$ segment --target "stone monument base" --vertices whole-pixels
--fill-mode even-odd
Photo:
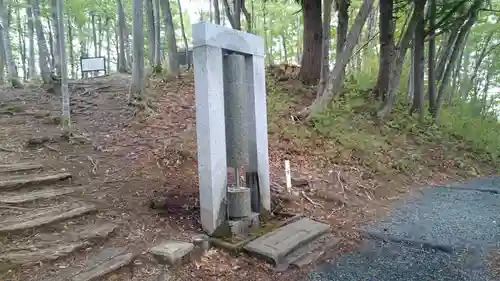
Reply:
[[[230,230],[232,236],[242,237],[242,238],[246,237],[253,232],[254,232],[258,230],[260,226],[259,214],[257,213],[252,213],[247,217],[236,219],[229,220],[229,224]]]

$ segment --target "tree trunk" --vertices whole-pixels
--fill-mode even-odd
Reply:
[[[51,13],[52,25],[52,29],[54,33],[53,44],[53,60],[54,64],[53,66],[56,74],[58,76],[62,75],[60,73],[61,60],[59,57],[59,45],[60,41],[58,37],[60,33],[59,29],[58,28],[58,16],[57,12],[58,0],[51,0]]]
[[[189,48],[187,38],[185,31],[183,19],[183,14],[180,0],[177,0],[179,9],[180,22],[181,26],[181,31],[183,39],[185,52],[185,56],[188,67],[188,71],[190,69],[189,54]]]
[[[1,29],[0,32],[0,85],[4,85],[5,83],[5,67],[6,62],[5,55],[5,51],[2,33],[1,34]]]
[[[51,73],[50,58],[46,40],[45,39],[41,21],[40,14],[40,4],[39,0],[33,0],[32,3],[34,24],[37,36],[38,48],[39,66],[43,82],[46,84],[52,84]]]
[[[464,91],[467,92],[470,90],[470,85],[473,85],[478,75],[478,72],[483,61],[487,54],[488,48],[494,33],[495,32],[490,32],[483,43],[483,46],[477,58],[476,62],[474,66],[474,69],[471,76],[469,81],[465,83]]]
[[[245,20],[247,24],[247,30],[245,30],[249,33],[251,33],[253,32],[252,27],[252,17],[251,15],[246,8],[245,4],[245,0],[240,0],[241,2],[241,11],[243,12],[245,19]]]
[[[339,58],[340,54],[342,53],[343,49],[347,36],[349,25],[349,0],[336,0],[338,9],[337,26],[337,34],[336,51],[336,55],[335,64],[340,63]],[[340,74],[339,80],[343,80],[345,75],[345,67]],[[353,59],[356,60],[356,57]],[[353,64],[356,65],[356,63]]]
[[[321,67],[318,67],[321,61],[322,51],[322,39],[321,0],[304,0],[302,9],[303,9],[304,24],[303,37],[303,49],[301,65],[299,76],[300,80],[307,84],[316,84],[320,78],[321,72]]]
[[[223,3],[225,10],[226,15],[229,21],[232,28],[237,30],[241,30],[241,2],[239,2],[243,0],[233,0],[233,13],[231,13],[231,10],[229,5],[228,0],[223,0]]]
[[[281,34],[281,38],[282,44],[284,55],[284,61],[287,65],[288,63],[288,55],[287,50],[286,37],[283,31]],[[327,0],[329,1],[331,0]]]
[[[455,67],[459,52],[462,45],[467,34],[476,21],[478,10],[482,6],[483,0],[475,0],[472,6],[469,11],[469,18],[466,23],[462,26],[458,35],[448,63],[444,72],[442,81],[439,87],[435,112],[434,118],[439,121],[440,110],[444,102],[445,96],[445,92],[451,72]]]
[[[129,102],[134,98],[141,97],[144,89],[144,39],[142,31],[143,23],[142,0],[133,0],[132,12],[133,20],[132,30],[133,42],[133,58],[132,79],[130,87],[129,98],[128,97]]]
[[[122,6],[121,0],[116,0],[118,20],[117,24],[118,42],[119,46],[118,61],[118,72],[122,73],[126,73],[128,69],[127,58],[126,59],[125,37],[125,31],[126,27],[125,16],[123,9],[123,4]]]
[[[343,88],[344,78],[342,74],[353,53],[354,48],[358,41],[367,18],[372,8],[374,0],[364,0],[355,20],[349,32],[342,51],[338,56],[338,64],[337,62],[328,80],[326,88],[322,94],[317,96],[310,108],[310,112],[306,120],[310,121],[314,114],[316,113],[332,99],[338,95]]]
[[[18,88],[22,88],[23,86],[22,82],[18,78],[17,68],[15,62],[12,52],[12,47],[10,39],[9,28],[6,12],[8,8],[4,4],[4,0],[0,0],[0,19],[4,26],[0,25],[0,31],[3,41],[3,46],[5,54],[5,59],[7,66],[8,81],[12,84],[13,87]]]
[[[454,28],[449,35],[446,45],[443,47],[441,56],[440,56],[436,70],[436,78],[438,82],[442,81],[446,65],[449,60],[449,58],[454,46],[460,29],[460,25],[456,24]]]
[[[429,113],[433,116],[433,108],[435,108],[436,96],[436,87],[435,68],[434,70],[435,64],[436,40],[435,41],[436,7],[436,0],[430,0],[429,5],[429,33],[430,39],[428,43],[428,89],[429,109]]]
[[[146,0],[145,3],[145,9],[147,26],[148,36],[148,58],[150,66],[154,69],[156,66],[154,59],[155,57],[155,45],[156,47],[155,40],[155,28],[156,30],[155,23],[155,18],[153,5],[153,1],[157,1],[155,0]],[[155,72],[155,70],[152,71]]]
[[[18,32],[18,39],[19,51],[22,63],[23,75],[23,79],[25,82],[28,78],[26,62],[26,56],[27,58],[26,51],[26,43],[25,45],[26,40],[23,26],[21,23],[21,16],[20,12],[21,8],[17,9],[17,22],[16,20]]]
[[[49,17],[47,18],[48,34],[48,39],[50,55],[50,66],[52,67],[51,69],[55,67],[54,47],[53,32],[53,26]]]
[[[379,70],[376,85],[374,89],[374,94],[377,99],[384,100],[386,99],[390,81],[391,69],[392,62],[394,58],[395,49],[394,36],[394,31],[395,25],[393,15],[393,0],[380,0],[379,9],[380,49]]]
[[[215,24],[216,24],[220,25],[221,21],[220,13],[219,4],[218,0],[211,0],[213,1],[213,5],[215,18]]]
[[[36,77],[35,55],[34,44],[34,32],[33,15],[31,7],[27,7],[26,10],[27,17],[28,31],[29,49],[28,54],[29,52],[28,65],[28,79],[32,79]]]
[[[176,77],[179,76],[179,65],[177,55],[177,47],[175,34],[175,30],[173,25],[172,16],[169,0],[161,0],[161,5],[163,12],[163,16],[166,32],[168,43],[168,50],[169,70],[172,75]]]
[[[71,22],[69,18],[69,16],[67,21],[68,29],[68,39],[70,64],[71,72],[71,78],[76,78],[75,67],[74,49],[73,42],[73,30]]]
[[[57,11],[58,25],[58,29],[60,32],[56,38],[60,41],[58,43],[59,49],[59,57],[61,62],[60,67],[60,72],[62,100],[62,114],[63,120],[62,125],[64,129],[68,129],[71,127],[70,114],[70,98],[68,86],[68,76],[67,67],[66,48],[64,32],[64,21],[63,14],[64,16],[63,5],[63,0],[58,0]]]
[[[329,57],[330,35],[331,17],[333,0],[324,0],[324,14],[322,30],[323,32],[323,38],[321,67],[321,74],[319,83],[317,91],[317,96],[321,95],[324,91],[326,86],[326,82],[328,78],[329,70]],[[283,40],[285,39],[283,35]]]
[[[419,112],[419,120],[423,123],[425,115],[424,88],[424,73],[425,69],[424,64],[425,35],[425,1],[419,0],[414,0],[414,9],[418,12],[417,17],[417,21],[415,29],[414,38],[414,45],[413,49],[414,55],[414,69],[413,98],[413,102],[412,106],[410,110],[410,115],[417,111]]]
[[[414,33],[417,22],[418,16],[418,12],[414,9],[405,31],[402,36],[399,42],[397,47],[398,51],[394,60],[391,64],[389,69],[390,73],[390,79],[385,99],[384,99],[381,107],[377,113],[377,118],[382,119],[386,117],[391,111],[396,99],[401,77],[403,66],[407,51]]]
[[[111,41],[110,22],[111,22],[110,18],[106,18],[106,22],[105,26],[106,30],[106,60],[107,74],[110,74],[111,72]]]

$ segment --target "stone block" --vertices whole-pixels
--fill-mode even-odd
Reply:
[[[265,258],[273,261],[277,265],[283,261],[284,257],[300,247],[310,242],[329,231],[329,225],[321,223],[305,218],[282,227],[272,232],[266,234],[249,243],[245,246],[245,250]]]
[[[163,264],[166,263],[169,265],[174,265],[181,264],[189,260],[190,255],[194,248],[193,244],[188,242],[174,241],[168,241],[150,249],[149,252],[155,256],[159,262]]]
[[[264,41],[261,37],[248,33],[229,28],[214,24],[203,22],[192,24],[193,49],[200,46],[209,46],[232,51],[242,54],[259,56],[264,57],[265,52],[264,47]]]
[[[252,213],[247,217],[234,220],[229,220],[229,224],[231,232],[232,235],[240,237],[245,237],[254,232],[258,230],[260,225],[259,217],[259,213]]]
[[[228,206],[228,214],[230,218],[237,219],[247,217],[251,214],[251,198],[250,189],[245,187],[229,187],[227,196]]]

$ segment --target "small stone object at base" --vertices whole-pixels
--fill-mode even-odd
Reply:
[[[148,251],[155,256],[160,263],[166,263],[170,265],[176,265],[187,261],[190,257],[190,255],[195,246],[192,243],[179,241],[169,241],[162,244],[155,246]]]
[[[231,232],[231,236],[232,235],[240,237],[246,237],[253,232],[257,231],[259,228],[259,214],[257,213],[252,213],[247,217],[239,219],[229,220],[229,224]]]
[[[193,236],[192,241],[194,245],[194,249],[191,255],[195,258],[199,258],[204,255],[207,250],[209,249],[210,245],[209,238],[207,235],[203,234],[200,234]]]
[[[251,200],[250,189],[246,187],[229,187],[227,196],[228,204],[228,213],[230,218],[244,218],[249,216],[251,212]]]

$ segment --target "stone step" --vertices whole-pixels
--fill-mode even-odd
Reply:
[[[9,204],[18,204],[27,202],[34,201],[41,199],[46,199],[85,190],[90,187],[87,185],[80,186],[69,186],[57,188],[51,188],[36,190],[28,192],[12,192],[0,193],[0,203]]]
[[[275,265],[279,265],[285,262],[286,256],[321,236],[327,233],[330,229],[329,225],[312,220],[307,218],[303,218],[264,235],[248,243],[244,248],[248,252],[270,261],[274,262]]]
[[[13,215],[5,217],[0,220],[0,233],[16,231],[27,229],[44,225],[82,215],[97,210],[97,207],[93,204],[81,202],[66,202],[50,207],[34,209],[28,209],[19,215]]]
[[[2,250],[0,257],[0,263],[15,265],[25,265],[34,264],[43,261],[54,260],[67,255],[78,249],[93,243],[96,239],[104,239],[118,227],[111,223],[104,222],[95,224],[79,226],[72,230],[66,232],[45,234],[45,233],[35,235],[30,241],[18,243],[11,247]]]
[[[340,239],[335,237],[330,233],[321,236],[298,248],[286,256],[281,263],[276,266],[277,271],[284,271],[290,267],[297,268],[301,268],[308,265],[313,263],[324,255],[327,251],[331,250],[339,244]]]
[[[44,280],[48,281],[90,281],[99,280],[104,276],[117,270],[131,263],[135,256],[133,253],[127,253],[126,248],[105,248],[97,252],[87,256],[83,264],[74,264],[74,266],[63,270],[56,275],[58,276],[52,279],[48,278]]]
[[[43,174],[21,175],[15,175],[0,177],[0,190],[8,190],[16,188],[20,188],[28,185],[37,184],[45,184],[59,181],[73,177],[71,173],[45,173]]]
[[[43,165],[38,163],[13,163],[11,164],[1,164],[0,167],[0,173],[7,173],[25,171],[35,170],[39,169],[43,169]]]

